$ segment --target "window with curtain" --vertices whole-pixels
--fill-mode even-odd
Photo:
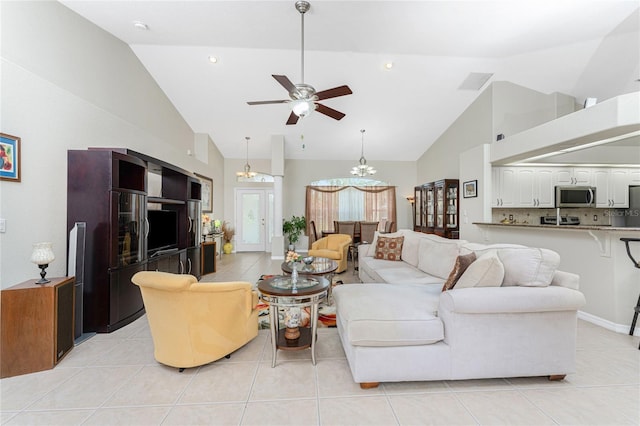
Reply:
[[[329,181],[315,182],[311,185],[306,187],[306,208],[305,213],[308,223],[314,221],[318,234],[323,230],[333,230],[333,221],[377,221],[383,223],[389,221],[396,222],[396,193],[395,186],[381,185],[381,182],[366,180],[369,185],[360,185],[364,179],[359,179],[356,185],[349,185],[348,179],[341,179],[341,182]],[[345,183],[337,186],[336,183]]]

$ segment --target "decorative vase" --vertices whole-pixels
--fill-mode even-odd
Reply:
[[[224,254],[231,254],[233,249],[233,246],[231,242],[226,242],[223,246],[223,250]]]
[[[298,277],[298,271],[297,267],[298,263],[297,262],[293,262],[292,266],[291,279],[293,287],[295,287],[297,283]]]

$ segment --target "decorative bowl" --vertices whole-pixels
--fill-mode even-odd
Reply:
[[[313,262],[314,261],[314,257],[312,256],[307,256],[309,257],[305,257],[302,259],[305,264],[307,265],[311,265]]]

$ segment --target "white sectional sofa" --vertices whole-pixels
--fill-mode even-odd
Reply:
[[[363,283],[337,286],[333,293],[336,306],[338,331],[355,381],[364,388],[376,386],[380,382],[443,380],[509,377],[542,376],[559,379],[575,371],[575,351],[577,311],[586,301],[578,290],[579,276],[557,270],[560,260],[558,255],[550,250],[512,245],[482,245],[459,240],[451,240],[407,230],[402,230],[381,237],[403,237],[401,261],[374,259],[378,234],[372,244],[359,246],[359,276]],[[456,276],[459,280],[452,290],[441,291],[445,282],[462,260],[477,257],[463,273]]]

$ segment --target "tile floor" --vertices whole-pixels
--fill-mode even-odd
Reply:
[[[583,321],[578,322],[577,372],[560,382],[550,382],[543,378],[528,378],[383,384],[377,389],[363,390],[353,382],[336,330],[332,328],[319,329],[316,366],[311,365],[309,351],[278,352],[278,365],[272,369],[269,333],[263,329],[255,340],[225,359],[180,373],[154,361],[152,343],[146,319],[142,318],[111,334],[100,334],[75,347],[54,370],[0,380],[1,415],[0,423],[10,425],[197,425],[407,425],[430,424],[455,425],[638,425],[640,421],[640,355],[637,338],[611,332]],[[225,254],[216,273],[204,277],[207,281],[246,280],[254,283],[261,273],[278,273],[280,261],[272,261],[267,254]],[[346,283],[358,280],[350,270],[339,276]]]

